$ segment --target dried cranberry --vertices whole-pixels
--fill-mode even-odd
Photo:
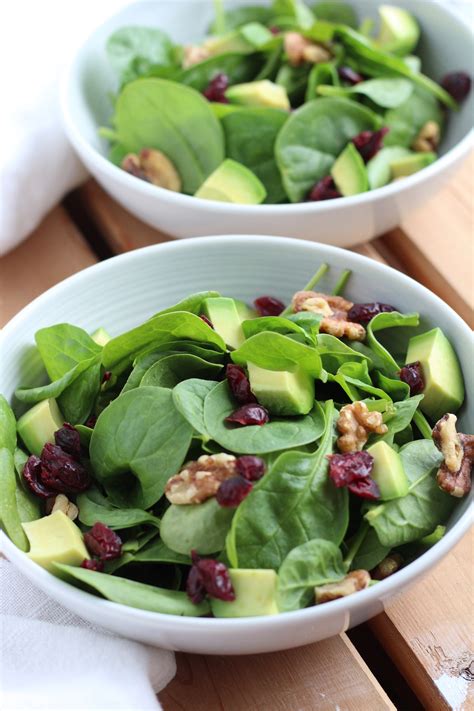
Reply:
[[[193,602],[201,602],[202,589],[210,596],[219,599],[230,602],[235,600],[235,594],[232,585],[227,567],[222,563],[213,559],[202,559],[197,555],[196,551],[191,551],[192,565],[189,575],[186,587],[189,596]]]
[[[198,317],[211,328],[214,329],[214,327],[212,323],[208,317],[203,314],[202,314]]]
[[[108,382],[111,378],[112,376],[112,372],[108,371],[105,371],[102,378],[102,384],[104,384]]]
[[[461,102],[467,97],[471,89],[471,79],[469,75],[462,71],[457,72],[453,72],[446,75],[441,81],[441,85],[456,101]]]
[[[382,146],[384,136],[389,132],[389,127],[383,127],[379,130],[374,132],[370,131],[363,131],[352,139],[352,142],[355,146],[365,162],[366,163],[378,153]]]
[[[49,488],[42,482],[40,477],[42,469],[41,459],[33,454],[28,459],[23,469],[22,475],[28,487],[33,494],[41,498],[48,499],[51,497],[55,498],[57,492]]]
[[[78,431],[73,426],[68,423],[64,423],[62,427],[54,433],[54,437],[56,445],[76,459],[80,459],[81,451],[80,436]]]
[[[235,476],[223,481],[220,485],[216,495],[216,499],[219,505],[225,507],[236,507],[243,501],[253,488],[252,483],[246,479],[240,476]]]
[[[266,469],[266,465],[264,460],[259,457],[251,455],[242,455],[236,461],[236,469],[238,474],[249,481],[257,481],[264,476]]]
[[[263,406],[256,404],[246,404],[238,409],[226,418],[225,418],[227,422],[238,424],[243,426],[254,425],[265,425],[269,420],[269,415],[267,410]]]
[[[353,483],[348,485],[348,490],[353,494],[361,498],[372,500],[376,500],[380,498],[380,491],[375,481],[369,477],[370,478],[361,479]]]
[[[91,478],[85,467],[69,454],[63,451],[59,446],[48,443],[42,449],[41,460],[42,468],[39,476],[43,484],[56,492],[68,494],[73,494],[82,492],[90,486],[91,482]]]
[[[399,376],[402,381],[409,385],[410,391],[410,395],[416,395],[421,393],[424,389],[425,385],[421,363],[418,361],[405,365],[400,371]]]
[[[359,73],[350,67],[346,66],[342,66],[338,68],[338,74],[341,80],[346,82],[352,85],[356,85],[364,81],[364,77]]]
[[[119,536],[107,526],[99,522],[94,524],[91,530],[84,534],[84,541],[88,550],[91,554],[96,556],[102,561],[115,559],[120,557],[122,549],[122,542]]]
[[[261,296],[254,301],[254,305],[259,315],[263,317],[270,316],[277,316],[285,309],[285,305],[278,299],[274,297],[270,296]]]
[[[96,416],[92,416],[85,422],[85,426],[92,429],[95,427],[98,418]]]
[[[377,302],[370,303],[354,304],[347,314],[348,321],[355,323],[365,324],[380,313],[395,312],[397,309],[391,305]]]
[[[81,565],[82,568],[98,572],[103,572],[104,568],[104,563],[100,560],[92,558],[93,559],[84,559]]]
[[[331,176],[326,176],[316,183],[308,194],[307,201],[320,201],[329,200],[342,197],[341,193],[337,189],[334,181]]]
[[[358,480],[370,477],[373,467],[374,458],[367,450],[350,453],[329,455],[329,475],[335,486],[339,488],[357,482]]]
[[[203,93],[204,95],[209,101],[223,103],[230,103],[225,95],[225,92],[229,86],[229,77],[223,73],[219,73],[212,79]]]
[[[228,364],[226,368],[226,378],[233,396],[239,403],[244,404],[253,403],[257,402],[255,397],[250,388],[250,382],[243,368],[233,364]]]

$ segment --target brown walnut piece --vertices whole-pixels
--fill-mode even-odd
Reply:
[[[329,583],[325,585],[315,587],[315,600],[316,604],[321,604],[344,597],[364,589],[368,587],[371,579],[370,574],[365,570],[354,570],[341,580],[334,583]]]
[[[227,479],[237,475],[236,458],[232,455],[221,453],[212,455],[202,455],[195,461],[188,462],[178,474],[170,478],[165,487],[165,495],[170,502],[176,504],[199,504],[216,495],[221,483]]]
[[[439,145],[440,139],[440,127],[437,122],[430,120],[424,124],[419,133],[412,144],[412,149],[417,152],[429,152],[436,151]]]
[[[403,560],[402,556],[396,553],[392,553],[380,562],[371,572],[371,578],[375,580],[383,580],[399,570],[403,564]]]
[[[156,149],[143,148],[138,155],[131,153],[126,155],[122,161],[121,168],[127,172],[139,178],[162,188],[177,192],[181,192],[182,184],[181,179],[174,165],[165,154]]]
[[[74,521],[78,517],[79,511],[77,506],[67,498],[67,496],[63,494],[59,494],[49,503],[51,499],[48,499],[49,506],[48,507],[48,513],[52,514],[58,511],[62,511],[69,518]]]
[[[296,67],[306,62],[315,64],[329,61],[332,56],[329,50],[322,46],[307,39],[299,33],[295,32],[287,32],[284,36],[284,48],[290,65]]]
[[[204,46],[189,45],[184,47],[183,61],[182,65],[184,69],[188,68],[205,60],[209,58],[211,55],[210,51]]]
[[[340,452],[347,453],[361,451],[368,439],[369,433],[386,434],[388,430],[387,426],[383,422],[382,413],[375,411],[369,411],[366,404],[360,400],[355,402],[344,406],[340,411],[339,417],[337,421],[337,427],[342,436],[336,441]]]
[[[320,331],[334,336],[339,338],[345,337],[351,340],[363,341],[366,335],[365,328],[360,324],[348,321],[348,313],[354,304],[340,296],[329,295],[312,291],[301,291],[294,294],[292,301],[292,307],[294,312],[309,311],[323,316],[320,326]]]
[[[468,435],[457,432],[456,427],[457,418],[454,414],[446,413],[436,424],[432,433],[433,441],[444,457],[444,461],[437,473],[437,480],[439,487],[449,494],[459,498],[469,493],[471,486],[471,474],[474,462],[474,435]]]

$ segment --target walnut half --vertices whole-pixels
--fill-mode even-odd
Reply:
[[[312,291],[301,291],[294,294],[292,301],[292,307],[294,312],[307,311],[322,315],[323,317],[320,326],[320,331],[334,336],[340,338],[345,337],[351,340],[364,340],[366,333],[365,328],[360,324],[352,322],[348,320],[348,313],[353,306],[353,303],[339,296],[328,295]]]
[[[337,421],[337,427],[341,435],[337,441],[338,448],[341,452],[345,453],[361,451],[368,439],[369,433],[383,434],[387,433],[388,427],[383,422],[383,418],[381,413],[377,411],[369,411],[367,405],[361,401],[358,401],[344,406],[340,411],[339,417]]]
[[[297,32],[286,32],[284,36],[284,47],[290,66],[298,66],[306,62],[315,64],[329,61],[332,55],[329,50],[322,46],[307,39],[301,34]]]
[[[321,586],[315,587],[315,601],[317,605],[341,598],[367,588],[369,586],[371,578],[369,573],[365,570],[354,570],[341,580],[334,583],[330,583]]]
[[[437,480],[439,487],[454,497],[461,497],[469,493],[471,486],[471,476],[474,460],[474,435],[466,435],[457,432],[456,427],[457,417],[453,414],[447,413],[436,424],[432,433],[433,441],[444,457],[444,461],[437,473]]]
[[[215,495],[223,481],[237,474],[235,456],[223,453],[211,455],[202,455],[195,461],[188,462],[179,473],[169,479],[165,487],[165,495],[170,502],[176,504],[199,504]]]
[[[62,511],[69,518],[74,521],[78,517],[79,511],[77,506],[72,502],[63,494],[58,494],[55,498],[50,513],[52,514],[58,511]]]
[[[180,192],[182,187],[181,179],[174,165],[166,155],[157,149],[143,148],[138,155],[133,153],[127,154],[122,161],[121,168],[131,174],[156,186],[176,192]]]

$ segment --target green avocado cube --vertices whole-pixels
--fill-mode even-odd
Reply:
[[[240,347],[245,339],[241,324],[242,320],[239,310],[233,298],[224,297],[212,297],[204,300],[202,307],[203,312],[210,320],[215,330],[222,338],[228,347],[235,349]]]
[[[392,5],[380,5],[379,10],[381,23],[380,32],[376,42],[380,48],[387,52],[401,56],[409,55],[416,47],[418,43],[420,35],[420,28],[418,23],[413,15],[405,9]]]
[[[340,193],[344,196],[350,196],[365,192],[369,190],[369,183],[367,169],[361,156],[353,143],[349,143],[336,160],[331,170],[331,175]]]
[[[41,566],[54,573],[53,563],[61,563],[75,566],[79,566],[84,560],[90,558],[84,543],[82,533],[76,524],[61,511],[57,511],[52,514],[31,522],[22,524],[30,544],[28,557]]]
[[[229,87],[226,91],[226,97],[233,103],[246,106],[261,107],[267,107],[289,111],[291,107],[287,92],[285,88],[266,79],[247,83],[239,84]]]
[[[241,204],[260,204],[266,199],[266,190],[259,178],[251,171],[243,165],[231,159],[226,159],[205,181],[194,196],[202,199]]]
[[[38,403],[24,414],[17,422],[17,431],[30,453],[39,457],[45,444],[54,442],[54,433],[64,425],[64,418],[59,410],[57,403],[54,399],[48,399]]]
[[[230,569],[229,574],[236,598],[233,603],[211,598],[211,610],[215,617],[248,617],[279,614],[276,599],[278,576],[274,570],[260,569]]]
[[[388,500],[402,497],[408,495],[409,485],[407,476],[404,470],[400,455],[384,441],[379,441],[367,449],[368,453],[372,455],[374,462],[371,476],[378,486],[381,500]]]
[[[259,403],[269,410],[271,414],[279,416],[289,416],[306,415],[311,411],[315,400],[315,392],[314,379],[306,372],[300,369],[293,371],[274,371],[262,368],[250,362],[247,364],[250,386]]]

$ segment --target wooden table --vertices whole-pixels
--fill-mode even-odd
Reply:
[[[376,711],[384,709],[474,709],[473,594],[473,538],[468,535],[429,576],[389,604],[383,614],[346,634],[296,650],[250,657],[218,657],[178,654],[178,676],[159,697],[166,711]],[[99,260],[131,249],[170,239],[136,220],[114,202],[91,180],[55,208],[26,242],[0,261],[0,321],[4,323],[33,298],[62,279]],[[448,302],[469,324],[473,325],[473,161],[468,161],[445,189],[404,221],[399,228],[355,249],[360,253],[395,266],[429,287]]]

